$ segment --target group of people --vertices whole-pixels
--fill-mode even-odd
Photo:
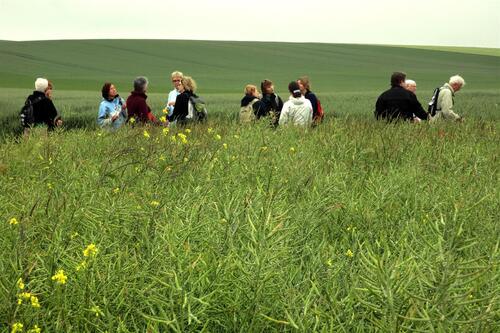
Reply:
[[[101,91],[103,99],[100,104],[97,120],[98,125],[104,128],[117,129],[126,123],[137,122],[168,126],[189,123],[195,119],[195,111],[192,101],[196,94],[197,85],[193,78],[175,70],[171,75],[172,89],[168,95],[162,117],[156,118],[147,102],[148,79],[144,77],[137,77],[133,83],[134,90],[130,94],[126,101],[119,96],[116,86],[109,81],[104,84]],[[290,124],[301,126],[309,126],[319,124],[323,118],[323,111],[320,101],[312,91],[310,81],[307,75],[289,83],[288,88],[290,95],[285,104],[275,91],[273,82],[267,79],[262,81],[260,86],[261,92],[252,84],[246,85],[240,106],[239,121],[243,123],[251,123],[263,118],[269,119],[273,127]],[[404,120],[419,122],[423,120],[450,119],[459,121],[463,119],[453,111],[453,97],[465,84],[464,79],[458,75],[453,76],[439,89],[436,101],[436,114],[431,116],[422,106],[416,96],[416,81],[406,79],[406,73],[396,72],[391,75],[391,88],[380,95],[376,103],[375,118],[389,121]],[[26,105],[30,106],[33,114],[28,123],[25,118],[23,124],[26,133],[32,127],[41,124],[46,125],[49,131],[62,124],[62,118],[52,102],[53,83],[44,78],[37,78],[35,82],[35,91],[26,99]]]
[[[245,87],[244,96],[241,101],[241,107],[239,117],[240,123],[250,123],[264,117],[270,118],[272,126],[292,124],[299,126],[306,126],[319,123],[323,118],[323,114],[320,103],[315,94],[311,92],[310,80],[306,75],[297,80],[289,83],[288,88],[290,95],[289,99],[284,104],[280,97],[275,93],[273,82],[267,79],[261,82],[262,95],[255,85],[250,84]]]
[[[423,120],[434,121],[438,119],[446,119],[458,121],[463,121],[463,118],[453,111],[454,101],[454,95],[465,85],[465,81],[461,76],[457,75],[450,77],[449,82],[445,84],[435,92],[436,100],[432,99],[430,104],[434,103],[435,113],[431,114],[424,109],[416,97],[416,90],[417,86],[415,81],[406,79],[406,74],[402,72],[394,72],[391,77],[391,88],[381,94],[378,98],[376,103],[375,114],[376,119],[382,119],[391,122],[391,121],[402,120],[415,122],[419,122]]]

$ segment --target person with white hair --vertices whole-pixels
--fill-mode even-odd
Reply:
[[[182,88],[182,83],[181,83],[184,76],[182,72],[178,71],[174,71],[171,75],[171,80],[174,88],[173,90],[169,92],[168,96],[166,109],[168,110],[168,116],[172,116],[174,109],[177,96],[180,95]]]
[[[32,110],[32,114],[21,113],[22,125],[23,125],[25,134],[28,134],[30,128],[42,124],[47,125],[48,131],[54,130],[56,126],[62,125],[62,121],[60,116],[52,101],[52,92],[53,86],[51,82],[45,78],[37,78],[35,82],[35,89],[31,95],[27,97],[23,110],[27,109],[26,106],[31,105]]]
[[[465,84],[464,80],[460,75],[455,75],[449,78],[449,82],[444,84],[440,89],[438,98],[437,103],[437,107],[436,114],[432,120],[434,121],[440,119],[452,120],[459,121],[463,121],[462,117],[453,111],[455,93],[459,91]]]
[[[421,104],[418,100],[416,95],[417,85],[415,81],[414,80],[406,79],[405,82],[405,89],[409,92],[410,98],[411,108],[413,112],[413,121],[415,122],[419,122],[422,120],[427,120],[429,116],[428,115],[428,114],[423,108]]]

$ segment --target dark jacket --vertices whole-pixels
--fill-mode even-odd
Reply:
[[[152,114],[151,109],[146,102],[147,96],[145,93],[141,92],[132,91],[130,96],[128,97],[126,102],[128,113],[128,119],[134,117],[138,121],[144,123],[150,121],[154,123],[158,123],[158,121],[154,115]]]
[[[418,100],[416,96],[413,92],[409,91],[410,95],[411,105],[411,107],[415,116],[423,120],[427,120],[428,118],[428,114],[423,108],[421,104]]]
[[[189,110],[189,101],[191,96],[193,96],[198,97],[191,91],[185,90],[185,91],[177,96],[175,103],[175,107],[173,113],[169,118],[169,121],[174,121],[183,122],[187,121],[187,118]]]
[[[283,102],[281,98],[277,95],[273,93],[274,94],[263,94],[261,101],[262,106],[256,115],[257,119],[269,116],[271,112],[275,112],[274,113],[273,125],[277,125],[279,120],[279,116],[281,111],[283,107]]]
[[[258,98],[252,95],[246,95],[242,98],[240,106],[243,107],[247,106],[249,104],[254,100],[257,98],[258,100]],[[252,105],[252,106],[254,114],[257,116],[257,115],[263,107],[263,103],[259,100]]]
[[[394,86],[380,95],[376,102],[375,119],[384,119],[388,121],[401,120],[409,120],[413,119],[414,109],[409,91],[400,86]]]
[[[318,116],[318,100],[315,94],[308,90],[304,96],[304,97],[310,101],[313,108],[313,114],[312,119],[316,119]]]
[[[32,95],[28,96],[27,100],[28,99],[33,103],[34,125],[41,124],[46,124],[49,130],[53,130],[55,127],[55,121],[60,118],[58,112],[55,107],[51,99],[47,98],[43,92],[34,91]],[[35,101],[38,100],[38,102]]]

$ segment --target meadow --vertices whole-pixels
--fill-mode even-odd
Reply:
[[[49,332],[261,332],[265,331],[332,332],[497,332],[500,328],[499,125],[498,57],[393,47],[350,45],[136,41],[149,61],[138,63],[138,48],[112,61],[98,53],[111,44],[115,50],[125,50],[130,41],[76,41],[20,43],[0,42],[0,130],[0,331]],[[184,68],[199,81],[200,93],[208,100],[209,123],[187,128],[127,127],[113,133],[96,129],[95,121],[101,83],[109,77],[125,98],[133,76],[146,73],[151,79],[150,105],[160,115],[168,87],[168,72]],[[309,73],[327,114],[324,124],[312,129],[283,128],[272,130],[264,120],[252,126],[241,126],[236,122],[243,85],[265,77],[276,78],[278,91],[285,98],[284,85],[304,72]],[[456,111],[467,119],[464,123],[385,124],[374,121],[372,113],[376,96],[387,87],[391,68],[400,69],[411,55],[411,76],[418,81],[420,102],[426,102],[432,90],[450,75],[461,72],[469,84],[455,96]],[[29,138],[18,137],[17,111],[30,90],[34,76],[43,74],[55,79],[54,102],[66,120],[64,128],[48,136],[42,128],[35,129]],[[315,60],[309,68],[299,56],[279,62],[276,56],[300,47]],[[202,49],[204,56],[192,52],[186,60],[170,51],[174,46],[192,50]],[[248,66],[243,55],[252,52],[261,58]],[[268,67],[251,70],[264,59]],[[122,74],[117,68],[131,63]]]

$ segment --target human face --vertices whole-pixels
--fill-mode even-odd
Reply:
[[[417,86],[415,85],[417,84],[406,84],[406,89],[414,93],[416,93]]]
[[[270,94],[274,93],[274,85],[270,85],[272,86],[267,87],[265,90],[266,93]]]
[[[462,85],[457,83],[455,83],[451,85],[454,91],[454,92],[458,92],[461,89]]]
[[[109,94],[108,94],[110,99],[114,99],[118,93],[117,94],[117,90],[116,87],[112,84],[109,89]]]
[[[297,80],[297,82],[299,86],[299,88],[302,94],[304,94],[306,91],[305,87],[301,80]]]
[[[52,94],[53,90],[52,86],[49,85],[45,91],[45,96],[49,99],[51,99],[52,98]]]
[[[177,76],[176,77],[172,77],[172,83],[175,89],[179,91],[181,86],[182,86],[181,82],[182,78]]]

